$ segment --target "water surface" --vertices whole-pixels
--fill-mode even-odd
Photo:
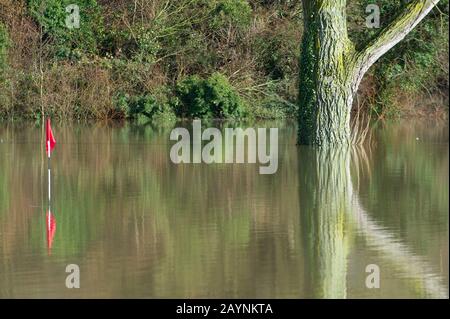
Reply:
[[[406,122],[378,124],[373,133],[373,147],[353,150],[319,150],[295,145],[296,127],[289,123],[259,123],[254,126],[279,126],[279,171],[273,175],[259,175],[259,164],[172,164],[169,157],[171,127],[100,125],[53,125],[57,143],[52,159],[53,172],[51,222],[47,219],[47,161],[45,157],[42,128],[29,125],[0,125],[0,298],[60,297],[65,298],[236,298],[431,298],[448,297],[448,264],[449,160],[448,127],[445,123]],[[67,289],[65,285],[67,264],[78,264],[81,272],[81,289]],[[368,289],[365,284],[368,264],[378,264],[381,274],[380,289]]]

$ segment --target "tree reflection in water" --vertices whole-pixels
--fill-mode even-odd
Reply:
[[[410,248],[399,240],[396,235],[378,224],[363,207],[359,198],[358,191],[353,185],[351,170],[352,165],[357,172],[362,165],[368,165],[368,158],[364,147],[318,148],[303,146],[299,148],[299,195],[303,245],[305,250],[305,255],[310,257],[305,259],[305,294],[312,297],[325,298],[347,298],[348,257],[352,247],[354,235],[362,235],[370,245],[369,248],[378,251],[382,257],[388,259],[401,274],[411,280],[411,284],[419,288],[426,296],[434,298],[448,298],[447,289],[443,283],[443,278],[433,273],[433,268],[424,258],[414,254]]]

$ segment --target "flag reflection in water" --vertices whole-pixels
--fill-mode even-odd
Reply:
[[[56,229],[56,220],[54,216],[51,212],[52,211],[48,210],[46,216],[46,226],[47,242],[48,254],[51,255],[51,250]]]

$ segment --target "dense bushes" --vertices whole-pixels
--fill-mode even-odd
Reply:
[[[155,96],[148,94],[131,96],[127,94],[119,93],[114,98],[114,104],[115,106],[113,112],[110,117],[114,119],[118,119],[125,118],[130,120],[134,120],[140,123],[145,123],[156,119],[159,120],[169,121],[175,119],[171,105],[166,102],[158,100]]]
[[[221,0],[217,1],[210,1],[214,7],[212,14],[212,18],[210,24],[211,28],[218,29],[225,27],[234,26],[238,28],[242,28],[248,26],[251,21],[251,15],[252,11],[249,3],[245,0]]]
[[[43,29],[42,37],[50,42],[52,53],[57,57],[62,59],[67,58],[79,58],[81,54],[93,53],[97,53],[97,42],[101,41],[102,33],[102,18],[100,8],[95,0],[79,0],[74,2],[73,0],[28,0],[29,11],[31,15]],[[66,8],[71,4],[75,4],[79,6],[80,21],[79,28],[68,28],[66,24],[66,19],[70,13],[66,12]]]
[[[165,114],[168,118],[172,112],[182,118],[240,119],[246,115],[246,105],[225,76],[219,73],[215,73],[205,79],[195,75],[189,77],[177,83],[173,94],[166,92],[166,95],[172,96],[169,100],[163,101],[158,101],[154,96],[149,94],[141,95],[132,95],[120,93],[114,98],[114,111],[111,118],[125,118],[142,122],[151,120],[157,115]]]
[[[210,118],[239,118],[244,116],[246,107],[244,103],[231,85],[226,77],[219,73],[214,73],[208,79],[203,79],[195,75],[187,78],[176,85],[176,90],[177,102],[175,106],[176,112],[178,116],[183,117]]]
[[[301,1],[285,0],[180,0],[176,1],[156,0],[151,1],[67,0],[0,0],[0,116],[38,118],[43,113],[62,118],[84,119],[125,118],[141,121],[171,119],[175,116],[183,117],[236,118],[248,116],[260,118],[291,117],[296,115],[298,68],[302,30],[302,14]],[[357,100],[366,106],[369,111],[381,117],[402,114],[420,104],[427,104],[427,110],[446,103],[448,84],[448,0],[442,0],[438,8],[418,26],[416,30],[377,63],[365,78]],[[352,39],[360,45],[380,30],[364,28],[366,5],[373,2],[369,0],[349,1],[349,24]],[[404,0],[380,0],[383,26],[387,24]],[[67,5],[73,3],[80,7],[80,29],[70,29],[65,25]]]
[[[114,98],[114,108],[110,116],[112,119],[125,118],[142,122],[153,120],[155,117],[167,119],[172,119],[176,113],[177,117],[186,118],[238,119],[246,115],[246,108],[245,104],[225,76],[219,73],[214,73],[209,77],[204,79],[196,75],[191,76],[177,83],[174,92],[160,92],[164,98],[158,100],[155,96],[150,94],[136,95],[132,95],[125,93],[119,93]]]

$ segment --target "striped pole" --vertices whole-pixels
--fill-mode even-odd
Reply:
[[[53,135],[52,129],[51,128],[50,119],[47,119],[46,128],[46,143],[45,145],[47,149],[48,165],[48,206],[47,221],[46,219],[47,225],[47,244],[49,251],[49,255],[51,252],[51,248],[53,239],[55,232],[56,226],[56,222],[52,215],[51,210],[51,150],[55,147],[56,141]]]
[[[47,145],[48,165],[48,208],[47,225],[47,229],[49,230],[51,226],[51,155],[50,144],[50,140],[47,141]]]
[[[48,198],[49,208],[50,210],[51,196],[51,158],[50,141],[47,141],[48,155]]]

